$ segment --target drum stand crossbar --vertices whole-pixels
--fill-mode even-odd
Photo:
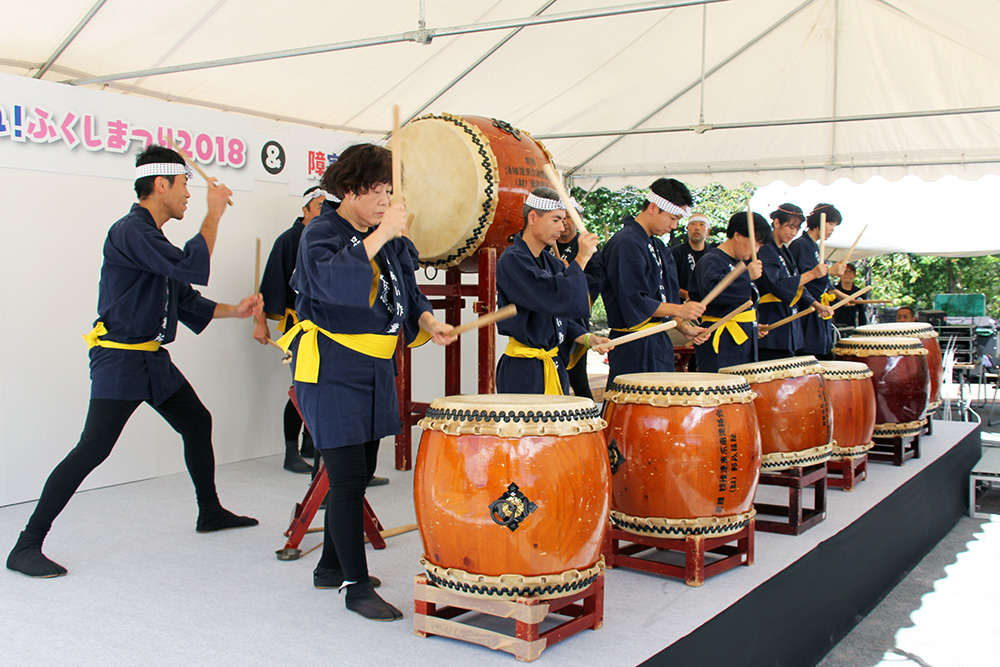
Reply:
[[[896,466],[903,466],[906,460],[913,458],[920,458],[920,434],[913,436],[877,437],[873,438],[874,444],[872,449],[868,452],[869,460],[881,462],[889,462]]]
[[[713,537],[701,535],[690,535],[683,538],[665,538],[635,534],[613,526],[609,528],[605,546],[605,557],[608,567],[625,567],[684,580],[687,585],[694,587],[701,586],[707,578],[742,565],[748,566],[754,563],[754,550],[755,520],[751,519],[746,526],[737,532],[727,536]],[[636,555],[651,550],[682,553],[684,558],[683,566],[648,558],[641,558]]]
[[[284,534],[288,539],[284,547],[276,551],[277,559],[282,560],[297,560],[303,554],[298,547],[307,532],[320,506],[326,497],[329,489],[329,482],[324,463],[320,460],[315,474],[302,502],[296,504],[292,519]],[[383,549],[387,546],[381,534],[383,527],[366,499],[363,499],[364,529],[367,539],[375,549]],[[301,416],[293,385],[288,393],[293,405]]]
[[[415,612],[414,617],[414,633],[420,637],[439,635],[511,653],[520,661],[529,662],[536,660],[544,649],[587,629],[599,630],[603,624],[604,600],[604,575],[602,571],[590,586],[569,596],[551,599],[532,597],[518,597],[511,600],[496,600],[462,595],[439,587],[430,582],[426,574],[416,575],[414,583]],[[499,619],[513,619],[515,623],[514,636],[456,620],[467,613],[487,615]],[[542,623],[554,615],[569,618],[546,630],[541,629]]]
[[[496,311],[496,270],[497,252],[495,248],[481,248],[478,252],[478,279],[476,284],[462,284],[463,273],[457,268],[447,268],[445,285],[419,285],[420,290],[428,297],[444,297],[430,300],[433,308],[445,310],[445,323],[459,326],[466,297],[477,297],[472,309],[480,315]],[[429,403],[412,401],[411,350],[401,341],[397,344],[396,359],[397,368],[396,385],[400,412],[401,432],[395,438],[395,466],[397,470],[410,470],[412,466],[412,428],[425,415]],[[496,343],[493,325],[478,329],[479,394],[490,394],[495,392]],[[445,396],[461,395],[461,339],[445,347]]]
[[[796,467],[779,471],[761,472],[759,485],[779,486],[788,488],[788,506],[755,502],[754,506],[758,513],[757,526],[760,531],[789,535],[799,535],[825,519],[826,513],[827,461],[810,466]],[[803,508],[803,490],[813,487],[814,493],[813,508]],[[759,515],[769,515],[783,518],[786,521],[774,521],[761,519]]]
[[[838,488],[848,492],[853,491],[856,484],[866,479],[867,471],[868,453],[859,456],[849,457],[837,460],[829,459],[827,463],[828,487],[833,488]]]

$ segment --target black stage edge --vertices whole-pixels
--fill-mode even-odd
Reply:
[[[798,667],[816,664],[927,555],[968,511],[968,475],[982,453],[978,427],[939,458],[854,522],[705,624],[641,664],[648,667],[687,665],[779,665]]]

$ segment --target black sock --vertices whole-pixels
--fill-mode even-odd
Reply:
[[[370,580],[347,585],[345,603],[347,608],[371,620],[384,621],[394,621],[403,618],[402,612],[381,598],[375,591]]]
[[[8,557],[6,564],[6,568],[32,577],[45,578],[57,577],[67,574],[67,569],[44,556],[41,549],[44,536],[33,535],[26,530],[21,532],[18,540]]]
[[[246,527],[258,525],[258,520],[250,517],[237,515],[221,507],[213,509],[200,511],[196,526],[197,532],[204,533],[236,528]]]

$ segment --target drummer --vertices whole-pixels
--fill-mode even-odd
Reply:
[[[670,248],[675,262],[677,272],[680,298],[685,301],[689,298],[688,287],[698,261],[713,244],[707,244],[710,222],[707,216],[701,213],[692,213],[686,225],[687,241]]]
[[[564,231],[566,220],[566,206],[552,188],[537,187],[528,197],[523,207],[524,228],[498,259],[496,271],[498,307],[516,304],[517,316],[497,323],[497,332],[508,337],[508,344],[497,365],[497,393],[568,394],[569,383],[565,365],[558,359],[558,346],[571,339],[588,349],[608,340],[591,334],[579,323],[589,317],[590,309],[587,280],[584,271],[597,249],[598,237],[592,233],[583,233],[576,239],[577,249],[573,262],[565,263],[546,249],[557,243]]]
[[[605,245],[602,256],[605,278],[601,289],[613,340],[628,333],[651,327],[673,317],[679,318],[678,331],[691,340],[699,343],[703,328],[686,323],[704,314],[704,306],[694,300],[681,304],[675,263],[672,255],[660,237],[673,231],[681,218],[689,213],[693,200],[690,192],[684,184],[674,179],[658,179],[651,186],[641,210],[633,217],[626,217],[621,228]],[[609,352],[608,387],[619,374],[647,372],[674,372],[673,345],[667,332],[661,332],[623,345]]]
[[[908,306],[900,306],[895,313],[895,322],[916,322],[916,315],[914,309]]]
[[[277,343],[293,351],[295,390],[307,425],[323,458],[330,489],[325,519],[323,551],[313,575],[314,587],[346,589],[345,607],[369,619],[387,621],[402,619],[402,613],[374,592],[380,581],[369,576],[364,541],[364,490],[374,474],[380,439],[401,432],[394,380],[396,343],[401,332],[410,344],[431,339],[442,346],[453,341],[450,325],[438,321],[415,282],[415,249],[406,235],[407,214],[402,202],[390,203],[392,172],[390,151],[372,144],[349,146],[325,172],[321,187],[342,200],[336,211],[329,202],[323,204],[320,215],[302,232],[292,286],[297,293],[296,310],[300,319]]]
[[[589,347],[578,343],[574,340],[567,339],[559,347],[559,358],[566,367],[570,386],[574,395],[593,399],[587,369],[587,354]],[[554,253],[567,265],[575,260],[579,250],[579,232],[568,215],[564,222],[564,230],[557,243],[548,249]],[[600,258],[601,253],[598,248],[588,262],[584,270],[588,286],[589,300],[591,307],[600,294],[600,288],[603,278],[603,270]],[[590,316],[579,319],[579,325],[586,331],[590,330]],[[582,215],[583,209],[575,199],[571,198],[570,204]]]
[[[826,239],[830,236],[842,220],[841,213],[829,203],[821,203],[816,205],[807,218],[807,231],[790,243],[789,249],[800,273],[805,273],[825,263],[825,259],[820,256],[818,242],[820,235],[821,215],[825,214],[825,225]],[[814,312],[801,318],[803,339],[803,345],[798,354],[813,355],[818,359],[832,360],[833,330],[830,320],[830,315],[824,315]],[[831,305],[836,299],[831,287],[829,276],[840,277],[845,268],[842,262],[828,268],[828,275],[816,278],[805,284],[805,288],[813,299],[825,305]]]
[[[854,300],[850,300],[835,313],[834,321],[836,325],[848,327],[856,327],[868,324],[869,320],[864,303],[860,304]],[[840,299],[847,298],[854,292],[860,288],[855,281],[856,275],[856,268],[855,264],[847,263],[840,282],[834,289]]]
[[[799,207],[790,203],[784,203],[770,214],[773,228],[759,251],[759,258],[762,264],[762,275],[756,282],[762,295],[758,305],[758,322],[762,325],[776,322],[797,312],[799,308],[815,307],[824,315],[832,314],[830,307],[816,301],[804,287],[806,283],[827,274],[826,263],[821,263],[809,271],[800,274],[796,263],[789,252],[788,245],[798,233],[805,216]],[[801,320],[795,320],[768,332],[758,343],[758,360],[763,361],[791,357],[803,346]]]
[[[762,269],[761,259],[751,261],[752,248],[748,225],[748,213],[740,212],[731,216],[727,229],[727,240],[709,251],[699,260],[690,284],[690,296],[693,301],[700,301],[741,261],[747,262],[747,270],[722,291],[707,307],[701,319],[703,323],[716,322],[748,300],[757,301],[759,297],[754,281],[761,277]],[[695,352],[699,372],[718,373],[718,368],[757,361],[757,346],[758,332],[755,309],[751,308],[741,313],[716,330],[710,341],[695,345]],[[753,219],[755,238],[758,242],[766,239],[770,231],[764,217],[755,213]]]

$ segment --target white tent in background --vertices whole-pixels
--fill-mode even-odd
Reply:
[[[543,140],[562,169],[580,186],[645,184],[657,175],[670,175],[694,184],[817,180],[826,184],[844,176],[859,182],[877,174],[894,181],[909,173],[931,180],[952,173],[968,180],[1000,171],[1000,42],[993,33],[1000,22],[1000,4],[992,0],[699,0],[626,4],[604,0],[381,0],[366,3],[299,0],[176,0],[168,4],[112,0],[45,0],[6,6],[0,29],[0,71],[380,137],[390,129],[390,104],[400,104],[405,118],[432,111],[501,118]]]

